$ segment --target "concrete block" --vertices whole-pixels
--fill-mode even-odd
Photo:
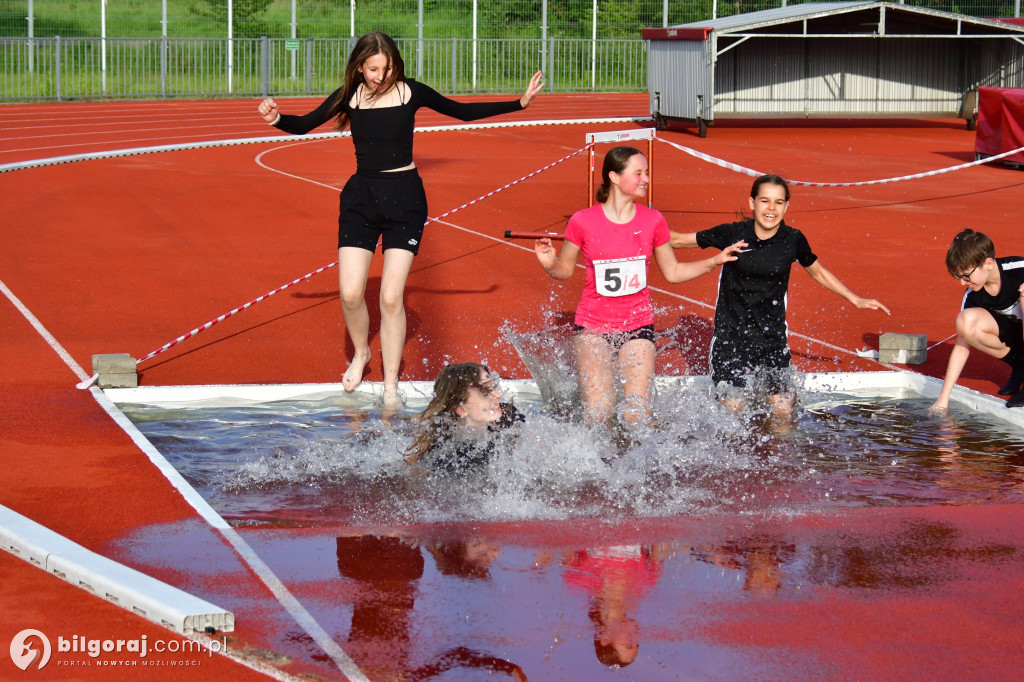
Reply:
[[[94,373],[103,374],[109,373],[116,374],[136,373],[136,360],[126,353],[116,353],[114,354],[96,354],[92,356],[92,365]]]
[[[133,388],[138,386],[137,367],[137,361],[125,352],[115,354],[95,354],[92,358],[93,372],[98,375],[97,384],[98,388]]]
[[[880,336],[879,343],[880,350],[884,349],[918,351],[927,349],[927,335],[923,334],[913,334],[885,333]]]
[[[97,386],[104,389],[109,388],[134,388],[138,386],[138,376],[136,372],[129,373],[117,374],[100,374],[97,382]]]
[[[923,364],[927,358],[927,334],[908,334],[886,333],[879,338],[879,356],[878,361],[882,363],[913,364]]]

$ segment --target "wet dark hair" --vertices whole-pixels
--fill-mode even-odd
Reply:
[[[380,93],[388,92],[396,83],[405,79],[404,62],[396,44],[390,36],[380,31],[373,31],[360,37],[350,53],[343,77],[343,85],[332,107],[331,116],[337,115],[335,127],[339,130],[345,129],[349,122],[349,116],[345,109],[345,105],[365,80],[359,70],[366,60],[378,54],[385,55],[390,71],[378,89]]]
[[[977,232],[971,229],[965,229],[955,236],[947,252],[946,259],[947,270],[951,276],[958,277],[962,274],[982,265],[989,258],[995,258],[995,247],[991,239],[983,233]]]
[[[753,183],[750,196],[753,200],[758,197],[761,186],[765,184],[770,184],[779,186],[783,188],[785,192],[785,197],[786,201],[790,201],[790,190],[786,180],[780,176],[772,174],[768,174],[758,177]]]
[[[406,452],[405,462],[412,464],[419,460],[436,444],[443,434],[451,430],[459,420],[456,409],[467,401],[470,387],[482,388],[480,378],[481,372],[490,373],[487,366],[479,363],[458,363],[444,367],[435,380],[432,399],[425,410],[415,418],[419,425],[413,442]]]
[[[630,160],[633,156],[638,154],[643,155],[638,149],[626,146],[619,146],[612,149],[605,155],[602,170],[602,183],[597,189],[595,193],[595,198],[598,203],[602,203],[607,200],[611,190],[611,185],[610,174],[613,172],[621,174],[626,168]]]

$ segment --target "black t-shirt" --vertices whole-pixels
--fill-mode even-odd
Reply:
[[[443,96],[428,86],[407,78],[404,82],[409,88],[409,99],[398,106],[362,109],[350,107],[348,100],[341,105],[349,117],[358,170],[381,171],[404,167],[413,162],[413,135],[416,111],[423,106],[461,121],[470,121],[521,110],[522,106],[519,99],[499,102],[459,102]],[[328,96],[320,106],[303,116],[282,114],[276,126],[280,130],[294,134],[305,134],[338,115],[337,99],[342,94],[340,88]]]
[[[962,304],[962,309],[974,307],[986,309],[993,313],[1011,318],[1022,319],[1022,311],[1019,299],[1019,288],[1024,282],[1024,257],[1011,256],[995,259],[1001,278],[1000,291],[993,297],[983,288],[976,292],[967,289]]]
[[[495,449],[505,438],[507,429],[514,424],[526,421],[524,416],[512,403],[501,403],[502,416],[495,422],[487,427],[484,433],[461,437],[452,433],[440,440],[430,452],[431,464],[436,472],[449,474],[463,474],[484,468],[495,453]]]
[[[702,248],[712,247],[723,249],[740,240],[746,241],[748,251],[738,254],[738,260],[723,264],[719,277],[719,288],[714,323],[716,337],[742,340],[755,345],[767,340],[785,343],[787,334],[786,313],[789,277],[792,263],[796,261],[806,268],[813,264],[817,259],[803,233],[783,223],[769,239],[761,240],[756,236],[753,218],[738,222],[723,224],[698,232],[696,236],[698,245]]]

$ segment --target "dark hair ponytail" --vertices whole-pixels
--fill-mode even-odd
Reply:
[[[595,193],[595,198],[598,203],[604,203],[610,194],[611,187],[610,174],[613,172],[621,174],[626,168],[630,160],[633,156],[638,154],[643,155],[640,151],[635,148],[626,146],[618,146],[610,150],[606,155],[604,159],[602,171],[602,183],[597,189]]]

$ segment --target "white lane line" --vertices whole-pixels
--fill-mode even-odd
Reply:
[[[4,283],[0,280],[0,289],[4,294],[40,335],[81,381],[87,381],[90,377],[43,325],[38,319]]]
[[[369,682],[367,678],[352,660],[296,598],[272,570],[231,526],[210,506],[122,412],[99,388],[93,387],[89,390],[98,404],[133,441],[202,518],[222,535],[308,635],[325,651],[342,673],[352,680]],[[72,371],[83,381],[89,378],[78,364],[36,317],[1,280],[0,289]]]

